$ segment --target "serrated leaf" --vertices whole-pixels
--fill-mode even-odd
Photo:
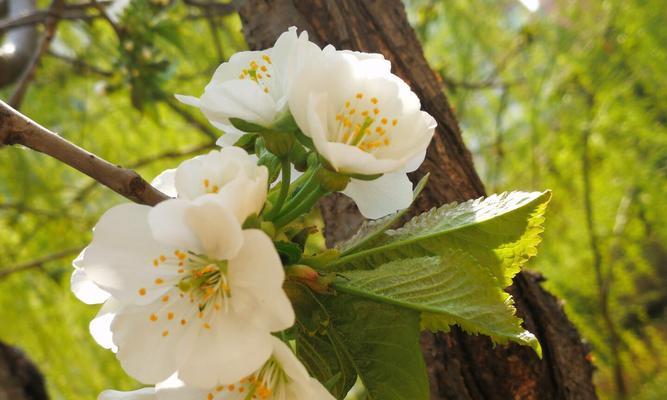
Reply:
[[[404,216],[410,207],[395,212],[395,213],[376,220],[369,220],[365,221],[357,232],[350,238],[346,241],[338,245],[337,247],[343,256],[352,253],[370,245],[372,241],[392,226]],[[430,174],[426,174],[417,184],[413,191],[413,201],[417,198],[426,185]]]
[[[326,388],[338,399],[343,399],[355,382],[357,374],[349,358],[344,352],[344,348],[335,340],[336,336],[329,335],[331,319],[329,311],[316,295],[304,285],[286,281],[285,289],[293,304],[296,315],[296,349],[298,357],[306,367],[312,376],[322,382],[330,382],[334,383]]]
[[[448,331],[450,325],[456,324],[471,333],[488,335],[497,343],[504,344],[511,341],[530,346],[540,355],[541,351],[538,341],[532,334],[521,327],[521,320],[515,316],[515,309],[510,295],[497,285],[495,278],[470,255],[460,250],[450,250],[440,256],[429,256],[391,261],[372,270],[359,270],[342,273],[346,280],[341,279],[333,285],[337,290],[353,295],[359,296],[421,312],[421,325],[423,329]]]
[[[379,400],[402,400],[406,399],[425,400],[429,399],[429,389],[426,369],[419,345],[419,334],[420,330],[419,313],[410,310],[359,298],[344,294],[334,296],[317,296],[317,302],[324,312],[317,310],[318,315],[326,317],[317,324],[313,324],[313,319],[302,314],[303,308],[297,306],[297,320],[306,319],[306,324],[298,322],[299,330],[297,337],[297,353],[312,374],[322,382],[335,381],[332,392],[337,398],[342,399],[355,382],[358,374],[368,391],[368,399]]]
[[[540,235],[543,230],[544,213],[551,195],[550,191],[543,192],[510,192],[470,201],[461,204],[453,203],[431,210],[416,217],[397,230],[388,230],[374,241],[373,248],[366,248],[335,261],[329,268],[341,270],[350,269],[370,269],[393,260],[431,255],[445,254],[452,250],[463,250],[472,256],[495,277],[500,287],[506,287],[525,262],[537,253],[537,246],[541,240]]]

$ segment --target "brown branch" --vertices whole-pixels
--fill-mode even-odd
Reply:
[[[215,143],[209,143],[196,146],[186,149],[178,151],[168,151],[141,159],[129,164],[129,168],[139,168],[160,160],[184,157],[197,154],[205,150],[212,149],[216,147]],[[97,186],[97,182],[93,181],[82,188],[73,199],[72,202],[79,202],[86,198],[91,191]]]
[[[37,258],[36,259],[21,263],[8,267],[0,269],[0,280],[14,273],[42,267],[46,263],[58,260],[80,252],[85,246],[79,246],[77,247],[71,248],[63,250]]]
[[[153,187],[134,171],[114,165],[81,148],[34,122],[0,100],[0,146],[19,144],[48,155],[61,161],[87,175],[121,195],[133,201],[141,204],[154,205],[169,198],[167,196]]]
[[[9,99],[9,104],[14,108],[19,109],[21,104],[30,83],[33,80],[35,71],[43,54],[48,48],[54,36],[60,17],[61,10],[64,5],[64,0],[53,0],[48,10],[48,14],[45,24],[45,32],[39,45],[36,49],[30,62],[22,74],[18,83],[13,93]]]

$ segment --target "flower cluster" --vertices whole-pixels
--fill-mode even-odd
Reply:
[[[380,55],[335,50],[332,46],[321,49],[291,27],[269,50],[240,52],[219,67],[201,97],[177,96],[182,102],[199,107],[210,122],[224,132],[218,143],[222,149],[183,162],[177,169],[165,171],[152,183],[172,198],[153,207],[125,203],[108,210],[96,225],[92,241],[73,263],[72,290],[79,299],[90,304],[104,304],[89,328],[97,343],[115,352],[124,370],[141,382],[156,386],[132,392],[105,391],[99,399],[333,399],[321,383],[310,377],[288,343],[296,315],[283,286],[289,261],[278,249],[277,243],[296,242],[288,229],[324,195],[339,191],[351,197],[365,216],[375,219],[411,205],[413,187],[406,175],[422,162],[436,122],[421,109],[418,98],[401,79],[390,73],[390,64]]]

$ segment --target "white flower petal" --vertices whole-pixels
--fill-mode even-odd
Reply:
[[[208,400],[208,393],[216,393],[214,387],[207,390],[190,386],[184,386],[180,387],[163,389],[158,389],[157,394],[157,400]],[[221,400],[226,399],[223,397],[215,397],[214,400]]]
[[[101,307],[97,315],[89,324],[89,331],[96,342],[105,349],[109,349],[115,353],[117,350],[117,346],[113,343],[111,327],[112,322],[116,315],[122,308],[121,304],[116,299],[111,298]]]
[[[257,165],[257,158],[248,154],[245,150],[237,147],[228,147],[220,150],[215,150],[205,155],[195,157],[180,164],[175,173],[175,183],[179,197],[193,199],[205,194],[216,193],[228,183],[238,178],[243,178],[260,183],[265,186],[268,175],[267,167]]]
[[[243,135],[243,133],[240,134],[236,132],[236,128],[230,126],[215,124],[214,125],[225,132],[216,142],[216,146],[217,145],[221,147],[226,147],[233,146]]]
[[[229,124],[229,118],[233,117],[264,126],[268,126],[274,121],[277,111],[275,102],[271,96],[263,91],[260,86],[249,80],[232,80],[223,82],[214,82],[208,85],[201,99],[201,111],[212,121]]]
[[[76,267],[71,277],[71,289],[72,291],[78,299],[87,304],[100,304],[106,301],[110,297],[109,293],[103,290],[98,286],[89,278],[84,270]],[[77,260],[83,260],[83,251],[74,263],[77,264]]]
[[[344,191],[342,192],[353,199],[364,217],[374,219],[380,218],[384,216],[405,208],[409,207],[412,202],[413,192],[412,184],[405,173],[389,173],[371,181],[365,181],[352,179]]]
[[[112,390],[107,390],[103,392],[99,395],[98,400],[157,400],[156,392],[155,388],[151,387],[129,392],[124,392]]]
[[[176,99],[185,104],[188,105],[196,107],[200,107],[201,105],[201,100],[198,98],[193,96],[176,94],[176,96],[175,94]]]
[[[243,238],[241,226],[235,216],[227,209],[215,202],[206,202],[190,206],[185,213],[185,218],[188,225],[192,231],[198,238],[204,253],[208,256],[218,260],[226,260],[236,255],[243,244]]]
[[[217,194],[204,196],[200,197],[196,202],[216,201],[232,212],[241,224],[252,214],[259,215],[266,201],[267,189],[268,171],[262,166],[262,176],[256,180],[250,180],[243,178],[238,178],[226,184]]]
[[[93,232],[93,240],[77,260],[77,264],[95,284],[121,301],[138,304],[146,304],[161,296],[167,288],[154,284],[155,279],[159,277],[166,282],[176,276],[176,271],[168,268],[156,268],[154,262],[162,255],[171,254],[172,248],[162,245],[154,240],[148,225],[148,214],[152,209],[147,206],[132,204],[122,204],[107,211],[100,219]]]
[[[235,258],[229,260],[228,277],[232,293],[231,301],[236,313],[243,316],[254,324],[270,331],[274,332],[286,329],[294,324],[295,318],[293,307],[282,287],[285,276],[281,261],[269,237],[262,230],[243,230],[244,242],[243,246]]]
[[[289,379],[288,387],[289,399],[298,400],[332,400],[335,398],[315,379],[311,378],[303,365],[297,358],[289,346],[277,338],[273,337],[273,356],[280,365]]]
[[[171,199],[162,202],[151,209],[148,213],[148,223],[153,237],[159,242],[184,251],[191,251],[197,253],[201,253],[203,249],[200,241],[187,222],[187,214],[192,205],[190,201],[179,199]]]
[[[176,169],[167,169],[154,178],[150,184],[160,191],[168,196],[172,197],[176,197],[178,193],[177,192],[175,184],[175,177]]]
[[[180,291],[174,287],[164,298],[145,306],[137,307],[125,307],[117,313],[111,325],[111,329],[113,333],[113,341],[118,347],[117,356],[124,370],[130,375],[141,382],[154,384],[163,381],[179,370],[196,344],[200,342],[199,334],[202,329],[197,315],[198,311],[197,305],[179,297]]]
[[[187,384],[204,388],[213,387],[220,382],[236,382],[255,371],[269,358],[272,348],[271,340],[272,336],[266,331],[249,324],[244,320],[232,314],[215,313],[209,323],[211,328],[201,332],[193,350],[179,372],[179,377]]]

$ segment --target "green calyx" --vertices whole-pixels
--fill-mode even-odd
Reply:
[[[322,188],[329,192],[339,192],[345,189],[350,181],[351,178],[349,176],[330,170],[331,169],[322,168],[317,171],[316,177],[320,184]]]

